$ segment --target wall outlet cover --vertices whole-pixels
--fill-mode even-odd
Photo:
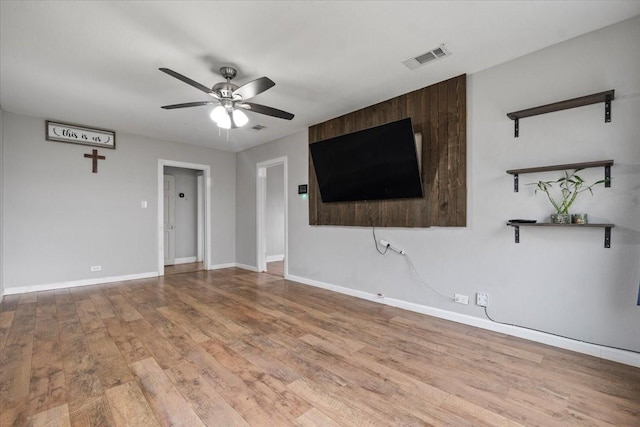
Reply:
[[[469,297],[465,295],[457,294],[455,294],[454,297],[454,302],[462,304],[469,304]]]
[[[488,294],[484,292],[478,292],[477,295],[476,304],[479,306],[486,307],[488,304]]]

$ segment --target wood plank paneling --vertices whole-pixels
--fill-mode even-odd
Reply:
[[[466,226],[466,75],[462,75],[437,84],[415,91],[313,126],[309,128],[309,144],[330,138],[411,117],[415,132],[422,134],[422,176],[424,197],[419,199],[375,200],[371,201],[322,203],[312,159],[309,155],[309,225],[336,225],[393,227]]]

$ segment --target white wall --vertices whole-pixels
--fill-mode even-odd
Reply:
[[[635,18],[469,76],[468,81],[468,215],[466,228],[378,229],[378,238],[386,238],[407,251],[419,271],[432,286],[449,295],[457,293],[473,296],[478,290],[490,293],[489,312],[495,319],[592,342],[640,351],[640,308],[635,305],[640,277],[640,166],[640,50],[636,49],[640,34],[640,18]],[[406,260],[393,252],[381,257],[374,248],[370,228],[308,226],[308,201],[297,196],[296,185],[308,182],[308,132],[302,132],[237,154],[237,262],[256,266],[255,221],[255,163],[286,155],[289,160],[288,270],[290,275],[371,294],[379,293],[400,300],[479,318],[485,317],[481,307],[457,304],[427,289],[412,277]],[[576,210],[588,212],[592,222],[614,222],[611,249],[603,248],[603,229],[521,229],[521,244],[515,244],[513,229],[504,225],[508,218],[532,218],[543,221],[551,213],[550,204],[527,187],[514,194],[512,177],[505,173],[506,169],[608,159],[614,159],[612,188],[599,187],[576,203]],[[610,89],[616,89],[612,123],[605,124],[603,103],[521,120],[519,139],[513,139],[513,122],[505,116],[508,112]],[[583,171],[587,181],[602,179],[602,169]],[[522,175],[522,184],[548,176]]]
[[[211,260],[213,265],[233,263],[235,256],[234,230],[235,226],[235,155],[231,153],[121,133],[117,133],[117,146],[115,150],[100,149],[100,153],[107,159],[99,162],[98,174],[91,173],[91,161],[82,157],[92,147],[47,141],[44,137],[44,119],[4,113],[4,256],[2,273],[6,292],[15,288],[158,272],[157,187],[158,160],[162,159],[210,165],[212,176],[211,202],[212,208],[211,238],[213,242]],[[89,272],[92,265],[102,265],[102,271],[95,273]],[[147,200],[148,209],[141,208],[141,200]]]
[[[275,165],[267,168],[266,187],[265,227],[266,229],[266,253],[267,257],[275,257],[284,256],[285,246],[285,234],[284,195],[283,191],[284,179],[284,165]]]
[[[197,257],[197,176],[198,171],[190,169],[170,167],[165,167],[165,175],[173,175],[175,180],[175,259]],[[180,192],[184,194],[184,198],[179,197]]]

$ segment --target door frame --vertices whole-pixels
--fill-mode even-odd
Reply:
[[[175,265],[175,210],[176,206],[175,201],[175,177],[172,175],[167,175],[166,172],[163,176],[163,202],[162,206],[163,212],[163,239],[167,233],[167,225],[169,225],[169,238],[170,242],[173,241],[173,245],[167,243],[167,239],[163,240],[164,249],[168,249],[169,256],[167,259],[166,252],[163,261],[163,265]],[[167,216],[171,219],[171,213],[167,215],[167,210],[165,210],[165,196],[169,198],[168,208],[170,212],[173,208],[173,223],[170,221],[167,222]],[[169,182],[169,194],[164,185]],[[171,192],[173,189],[173,195]],[[172,233],[173,239],[171,236]]]
[[[202,229],[203,231],[204,229],[204,177],[202,173],[198,173],[196,178],[197,186],[197,234],[196,238],[197,242],[197,254],[196,258],[197,262],[203,262],[204,256],[204,242]]]
[[[162,159],[158,159],[157,182],[158,194],[157,224],[158,244],[157,248],[158,270],[158,276],[164,276],[164,218],[163,197],[164,187],[163,183],[164,167],[166,166],[198,170],[203,172],[204,180],[204,220],[203,229],[198,231],[198,235],[204,236],[204,248],[203,261],[205,270],[211,270],[211,235],[210,231],[211,217],[211,176],[210,165],[192,163]]]
[[[287,190],[288,182],[288,177],[287,156],[277,158],[257,163],[256,168],[256,265],[258,272],[266,272],[266,187],[267,167],[283,165],[283,173],[284,177],[283,181],[284,203],[284,277],[288,278],[288,194]]]

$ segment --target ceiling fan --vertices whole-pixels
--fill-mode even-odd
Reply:
[[[179,73],[167,68],[158,68],[163,72],[206,93],[215,99],[211,101],[200,101],[162,106],[163,109],[173,109],[220,104],[211,111],[210,117],[220,128],[227,129],[242,127],[248,122],[248,118],[242,110],[250,111],[287,120],[292,120],[295,114],[267,106],[246,101],[273,87],[275,83],[267,77],[262,77],[240,86],[230,82],[238,74],[235,68],[228,66],[220,67],[220,74],[225,78],[227,82],[216,83],[211,89]]]

